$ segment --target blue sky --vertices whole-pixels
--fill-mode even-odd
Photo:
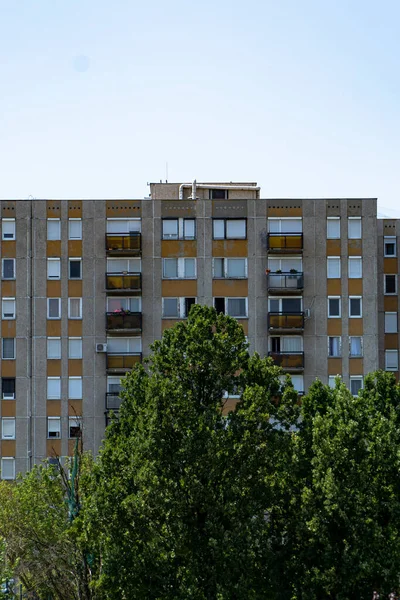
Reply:
[[[141,197],[148,194],[147,182],[165,179],[167,161],[169,181],[214,180],[259,181],[263,197],[379,197],[381,208],[400,211],[400,40],[398,34],[400,3],[394,1],[340,0],[333,2],[305,0],[190,1],[74,0],[0,0],[0,198]]]

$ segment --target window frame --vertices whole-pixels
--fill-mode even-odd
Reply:
[[[330,318],[341,318],[341,296],[328,296],[327,299],[327,317]],[[337,315],[331,315],[330,312],[330,300],[339,300],[339,314]]]
[[[242,217],[232,218],[226,217],[228,218],[212,218],[212,240],[247,240],[247,217]],[[228,221],[231,222],[236,221],[234,222],[243,221],[245,228],[244,226],[245,231],[244,236],[238,237],[232,237],[227,235],[227,229],[228,229],[227,225]],[[215,233],[214,224],[218,221],[223,222],[223,227],[224,233],[223,237],[215,237]]]
[[[162,218],[161,229],[161,240],[196,240],[197,235],[196,222],[196,217],[189,217],[185,218],[181,217],[166,217]],[[165,237],[164,230],[164,221],[177,221],[177,234],[171,234],[167,237]],[[194,236],[186,235],[186,221],[194,221],[193,228],[194,232]]]
[[[2,259],[2,280],[10,281],[11,280],[15,280],[16,278],[16,258],[4,257]],[[11,277],[5,277],[4,272],[4,265],[5,261],[12,261],[13,267],[13,276]]]
[[[327,224],[326,233],[327,239],[341,239],[341,218],[336,216],[328,216],[327,219]],[[339,235],[329,235],[329,223],[338,223],[339,227]]]
[[[340,336],[328,336],[327,340],[328,342],[328,357],[331,358],[341,358],[342,356],[342,337]],[[332,354],[331,351],[331,344],[330,340],[332,339],[338,339],[339,341],[338,354]]]
[[[16,396],[16,378],[14,377],[2,377],[1,380],[1,396],[3,400],[15,400]],[[14,390],[13,392],[5,392],[4,389],[4,385],[5,381],[12,381]]]
[[[397,237],[395,236],[384,236],[384,257],[390,258],[394,258],[397,257]],[[394,254],[388,254],[386,250],[386,244],[394,244]]]
[[[384,314],[384,333],[398,333],[398,312],[394,311],[385,311]],[[387,331],[387,326],[386,317],[390,317],[391,316],[395,316],[396,323],[395,330],[393,331]]]
[[[71,360],[79,360],[83,358],[83,341],[82,337],[76,337],[70,336],[72,337],[68,337],[68,359]],[[80,342],[80,351],[79,356],[71,356],[71,342]]]
[[[83,423],[82,420],[82,416],[69,416],[68,419],[68,439],[73,439],[80,438],[82,435],[82,427]],[[78,435],[71,435],[71,422],[74,421],[75,423],[79,423],[79,428],[80,434]]]
[[[47,419],[47,439],[51,440],[56,439],[61,439],[61,417],[55,416],[48,416]],[[50,430],[50,423],[57,424],[58,424],[58,429],[57,427],[53,432],[59,435],[50,435],[51,431]]]
[[[61,382],[61,377],[49,376],[48,375],[46,382],[46,394],[47,400],[60,400],[62,395]],[[49,391],[49,382],[58,382],[58,395],[51,394],[50,396]]]
[[[1,340],[1,354],[2,360],[15,360],[16,356],[16,338],[14,337],[10,338],[2,337]],[[13,356],[4,356],[4,352],[5,342],[10,342],[8,341],[12,340],[12,344]]]
[[[3,218],[1,219],[2,225],[1,224],[2,234],[2,241],[15,241],[16,239],[16,219],[14,218]],[[5,234],[3,224],[5,223],[13,223],[14,227],[13,226],[13,231],[11,234],[12,237],[5,237]]]
[[[384,274],[384,295],[387,295],[392,296],[397,295],[397,274]],[[394,278],[395,290],[394,292],[388,292],[386,291],[387,287],[386,283],[387,279],[387,277],[392,277]]]
[[[197,304],[197,297],[192,296],[186,297],[177,297],[162,297],[162,319],[186,319],[189,317],[186,313],[186,300],[194,298],[194,304]],[[165,316],[164,311],[164,300],[176,299],[177,303],[177,316]]]
[[[61,258],[57,258],[51,257],[52,258],[47,258],[47,280],[51,280],[52,281],[61,279]],[[50,276],[49,271],[49,265],[51,264],[57,264],[58,266],[58,272],[59,273],[54,276]]]
[[[286,234],[303,235],[303,217],[267,217],[267,230],[268,234],[282,234],[282,235]],[[282,229],[282,224],[290,220],[293,221],[300,222],[301,226],[300,231],[287,231],[287,229]],[[270,224],[273,222],[279,222],[279,231],[270,231]]]
[[[46,237],[47,241],[60,241],[61,239],[61,222],[60,218],[47,218],[46,229]],[[58,223],[58,229],[57,236],[59,237],[49,237],[49,225],[50,223],[54,224]]]
[[[83,272],[82,265],[82,258],[80,257],[69,257],[68,262],[68,279],[71,280],[75,281],[82,280],[82,270]],[[71,274],[71,267],[72,263],[78,263],[80,267],[79,270],[79,276],[77,277],[72,277]]]
[[[197,262],[196,257],[166,257],[162,259],[162,279],[171,280],[183,279],[186,280],[193,280],[197,279]],[[173,277],[168,277],[165,273],[165,269],[166,261],[176,261],[177,269],[177,275]],[[189,277],[185,277],[185,266],[187,260],[194,261],[194,275]]]
[[[82,297],[68,297],[68,319],[71,320],[82,320],[83,316],[82,309],[83,304],[82,301]],[[71,316],[71,301],[77,301],[75,300],[79,300],[79,317]]]
[[[59,297],[48,297],[47,300],[47,319],[50,320],[60,320],[61,318],[61,298]],[[58,316],[56,317],[50,316],[50,300],[57,300],[58,302]]]
[[[1,439],[4,440],[15,440],[16,438],[16,418],[14,417],[2,417],[1,420]],[[6,423],[12,423],[13,427],[13,431],[12,435],[5,435],[4,432],[4,424]]]
[[[398,349],[385,349],[385,371],[394,372],[399,371],[399,353]],[[388,366],[388,356],[396,356],[397,359],[397,363],[395,367],[392,367]]]
[[[352,295],[348,297],[349,301],[348,306],[348,317],[351,318],[362,318],[363,314],[362,297],[363,296],[357,295]],[[360,300],[360,313],[359,315],[355,315],[351,313],[351,300]]]
[[[239,279],[241,280],[248,279],[248,262],[247,257],[214,257],[212,263],[212,273],[213,279],[217,279],[221,280],[226,279]],[[244,276],[230,276],[228,267],[229,261],[239,261],[237,260],[244,261]],[[215,260],[222,260],[222,268],[223,276],[221,277],[215,275]]]
[[[352,392],[351,385],[353,381],[361,381],[361,385],[360,389],[361,391],[364,387],[364,377],[361,375],[351,375],[350,378],[350,384],[349,386],[351,395],[356,398],[359,394],[359,390],[356,395]]]
[[[14,297],[2,297],[1,302],[2,300],[2,320],[15,320],[16,318],[16,298]],[[4,316],[8,313],[4,310],[4,303],[7,302],[13,302],[14,307],[13,316]]]
[[[60,360],[62,355],[62,352],[61,337],[56,337],[50,336],[46,338],[46,355],[48,360]],[[49,353],[49,342],[58,342],[59,350],[59,351],[56,356],[50,356]]]
[[[82,218],[69,218],[68,221],[68,240],[82,240]],[[80,223],[80,236],[78,237],[72,237],[71,234],[71,223],[76,224],[76,223]]]
[[[82,399],[83,397],[83,377],[81,376],[69,376],[68,379],[68,399]],[[79,395],[73,395],[77,393],[78,392],[72,392],[71,387],[72,389],[72,383],[75,383],[73,382],[80,383],[80,386]]]
[[[349,358],[362,358],[363,356],[363,336],[349,336]],[[351,341],[353,338],[357,338],[360,339],[360,345],[361,353],[359,354],[352,354],[351,351]]]
[[[1,457],[1,479],[4,480],[15,480],[15,457]],[[12,464],[12,467],[13,475],[9,477],[4,477],[4,469],[3,464],[4,464],[7,463]]]
[[[349,218],[348,216],[348,239],[362,239],[362,217],[358,216],[353,216],[355,217],[350,216]],[[350,223],[352,223],[353,222],[359,222],[360,226],[360,235],[355,236],[351,235],[350,234]]]
[[[349,256],[348,259],[348,279],[362,279],[363,275],[363,265],[362,256]],[[351,271],[350,265],[355,263],[355,261],[359,261],[360,270],[360,274],[356,276],[351,275],[350,271]]]
[[[341,257],[339,256],[328,256],[327,259],[327,279],[340,279],[341,277]],[[333,261],[338,261],[339,268],[339,272],[337,276],[334,277],[329,274],[329,265],[333,265]]]

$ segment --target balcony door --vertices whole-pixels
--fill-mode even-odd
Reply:
[[[271,336],[270,339],[270,346],[271,352],[279,354],[292,353],[301,353],[303,350],[303,338],[299,336]]]
[[[269,298],[269,312],[273,312],[280,313],[278,312],[287,313],[298,313],[302,312],[302,298],[295,298]]]

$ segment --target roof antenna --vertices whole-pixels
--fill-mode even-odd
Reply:
[[[166,162],[166,178],[165,183],[168,183],[168,162]]]

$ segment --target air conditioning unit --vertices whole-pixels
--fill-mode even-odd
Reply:
[[[310,318],[311,314],[311,309],[307,308],[309,309],[305,309],[304,312],[304,317],[306,318]]]
[[[96,352],[99,353],[103,353],[107,352],[107,344],[103,343],[97,343],[96,346]]]

